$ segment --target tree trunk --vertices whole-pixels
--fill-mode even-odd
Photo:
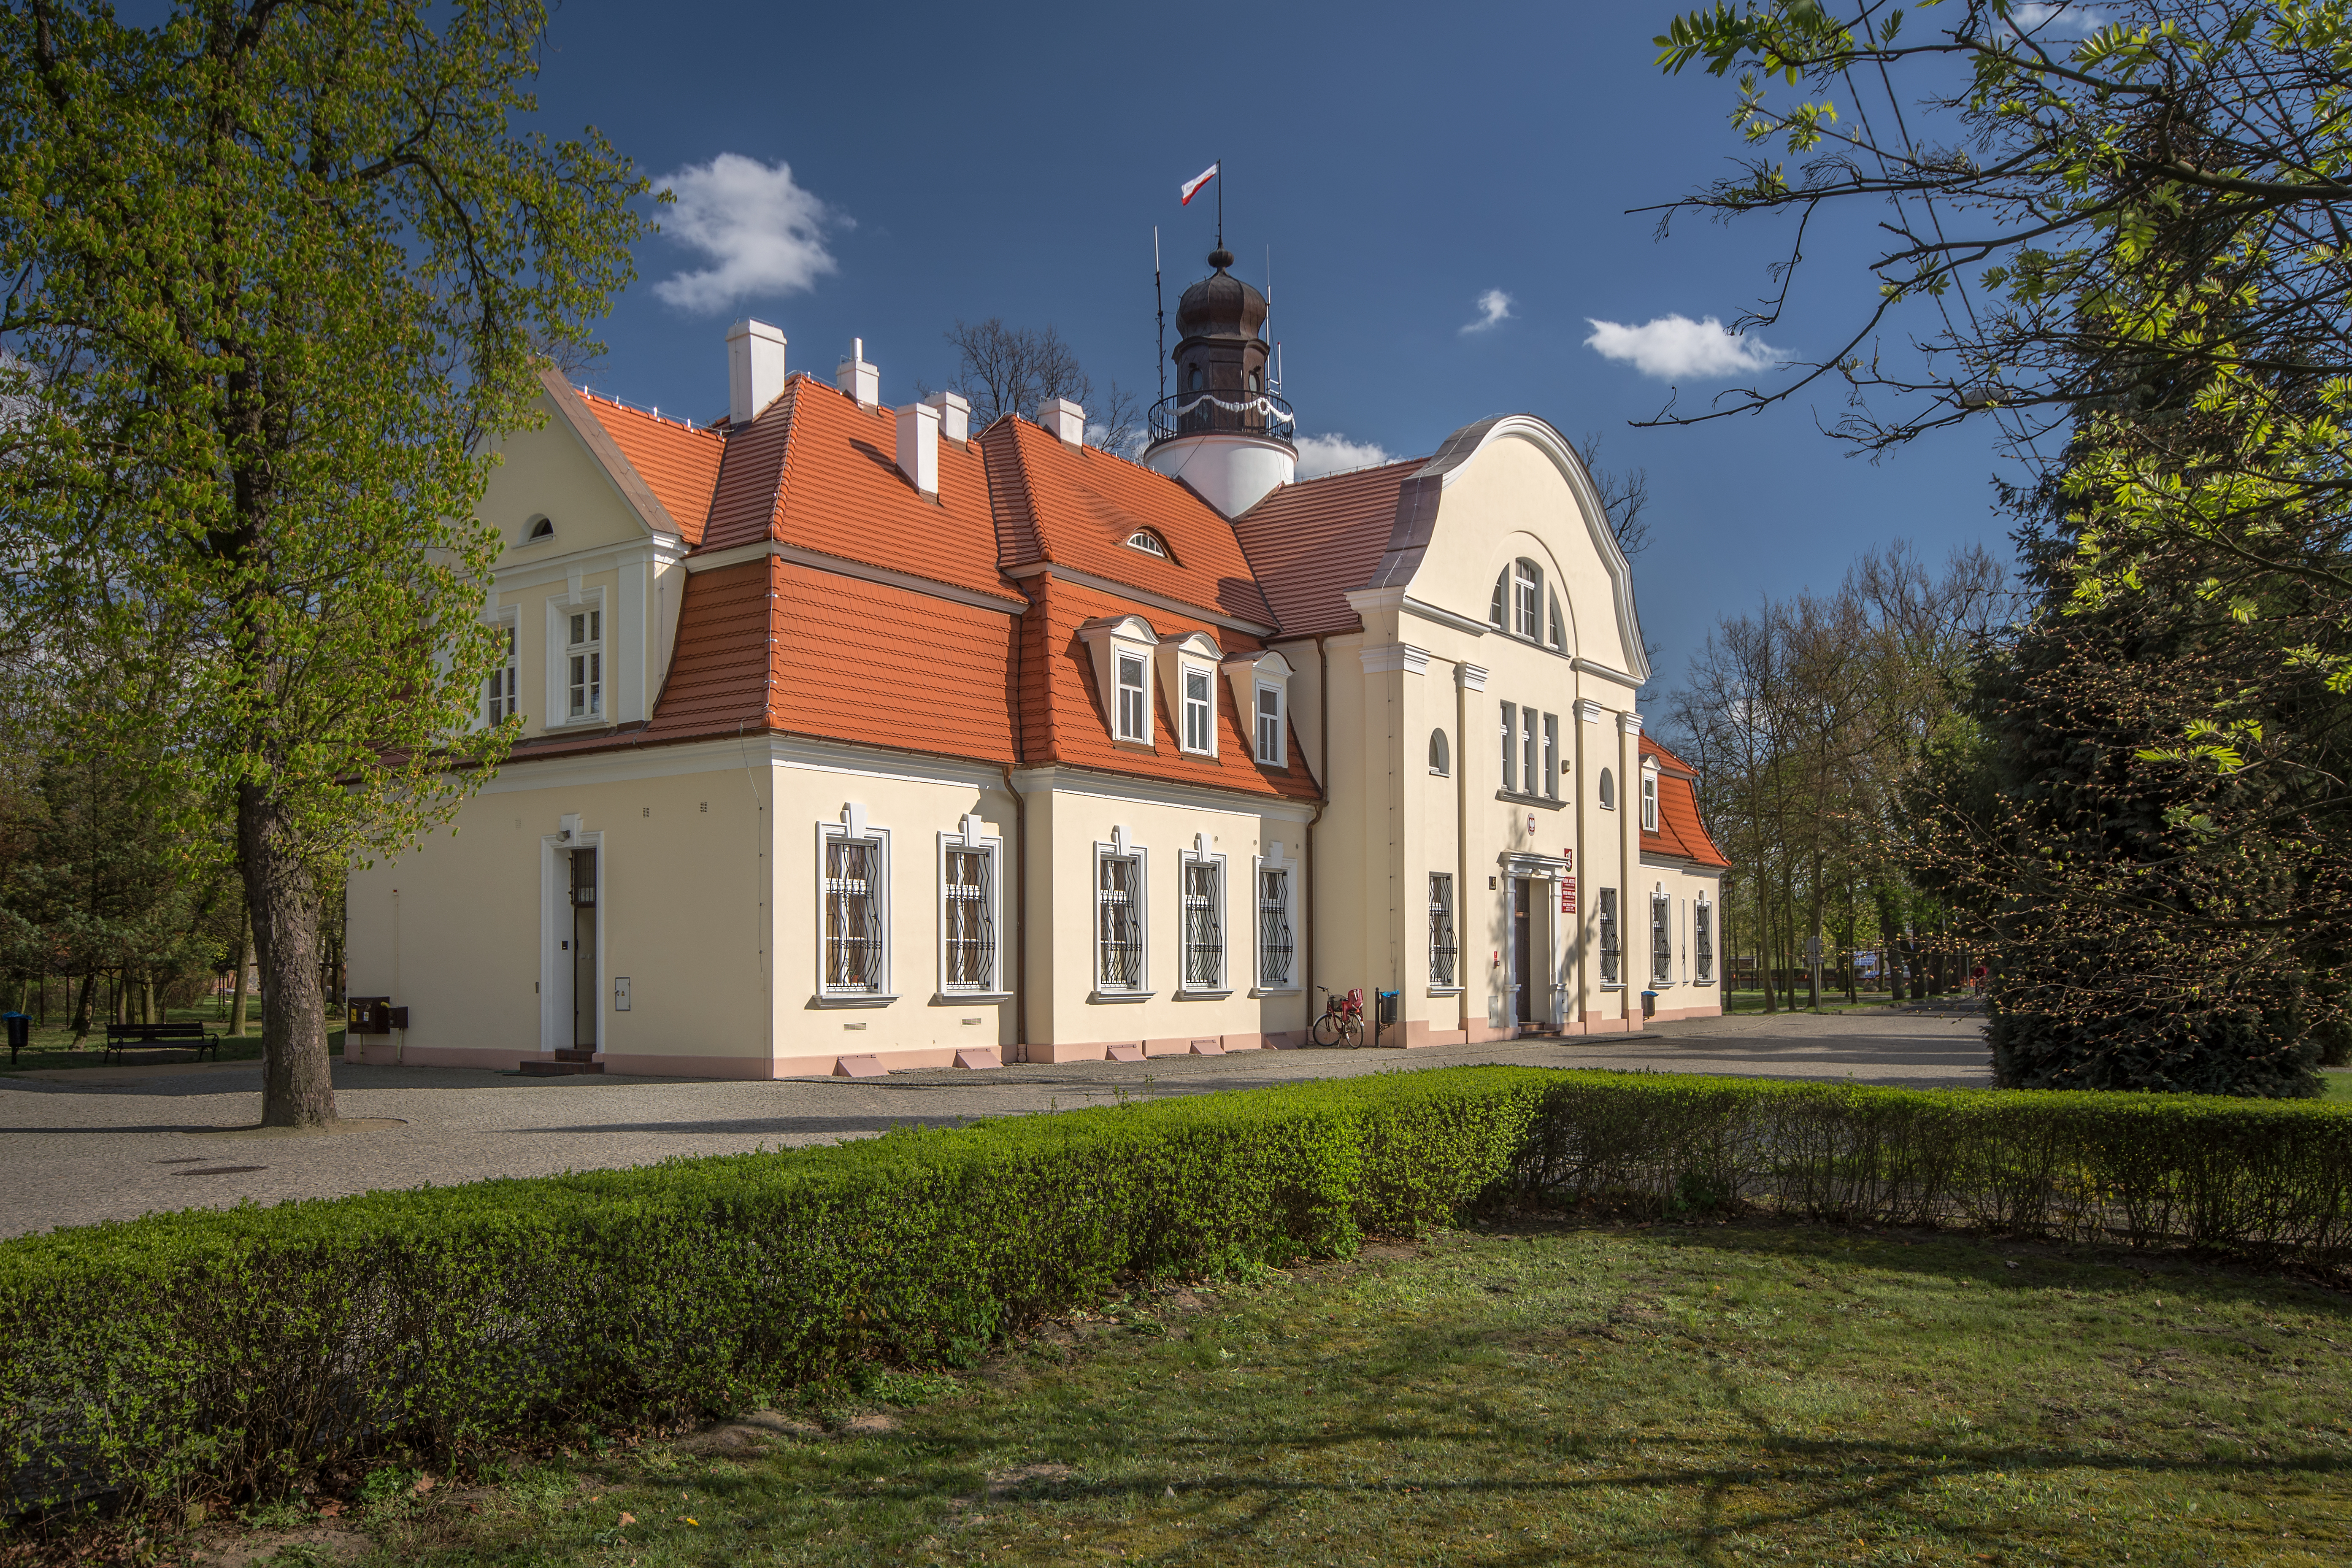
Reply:
[[[251,917],[247,914],[240,918],[241,937],[235,977],[229,1034],[242,1038],[247,1033],[248,999],[248,973],[255,961]]]
[[[93,1026],[92,1010],[96,975],[95,970],[84,972],[72,1021],[74,1048],[79,1048],[81,1043],[90,1033]]]
[[[318,1126],[337,1119],[326,1041],[324,1011],[318,980],[319,903],[313,878],[292,850],[292,831],[282,808],[254,784],[238,788],[237,823],[242,869],[261,985],[264,1078],[263,1126]]]

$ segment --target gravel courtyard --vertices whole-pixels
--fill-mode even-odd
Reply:
[[[0,1200],[0,1237],[192,1206],[214,1206],[647,1163],[670,1156],[739,1152],[874,1135],[893,1126],[1052,1111],[1128,1099],[1213,1091],[1370,1072],[1490,1063],[1843,1079],[1908,1087],[1986,1086],[1990,1077],[1977,1010],[1928,1008],[1846,1016],[1751,1015],[1663,1024],[1636,1036],[1419,1049],[1307,1050],[902,1074],[868,1080],[803,1079],[754,1082],[609,1078],[527,1079],[487,1071],[335,1065],[335,1087],[347,1130],[322,1135],[260,1131],[257,1062],[71,1069],[1,1078],[0,1157],[11,1177]]]

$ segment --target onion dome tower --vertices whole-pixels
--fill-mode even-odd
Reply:
[[[1150,410],[1150,442],[1142,459],[1148,467],[1186,483],[1223,515],[1234,518],[1296,475],[1295,418],[1287,404],[1267,388],[1268,346],[1261,335],[1269,309],[1263,294],[1229,272],[1234,258],[1221,246],[1206,258],[1214,272],[1184,290],[1176,314],[1180,341],[1172,353],[1178,390]]]

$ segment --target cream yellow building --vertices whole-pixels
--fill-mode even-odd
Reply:
[[[1265,383],[1264,303],[1219,258],[1180,306],[1176,395],[1158,405],[1142,464],[1086,446],[1083,410],[1063,402],[976,430],[952,394],[891,410],[858,344],[829,385],[786,372],[782,334],[743,321],[728,337],[730,415],[700,427],[545,382],[543,426],[509,438],[482,510],[506,540],[490,610],[510,652],[484,696],[482,722],[518,721],[525,737],[447,834],[350,881],[351,991],[408,1009],[404,1032],[352,1039],[369,1060],[751,1078],[1299,1046],[1328,994],[1395,994],[1379,1042],[1401,1046],[1605,1030],[1718,1010],[1714,920],[1723,861],[1698,822],[1689,770],[1643,734],[1634,698],[1648,678],[1629,570],[1577,454],[1538,418],[1492,418],[1457,431],[1433,458],[1297,482],[1289,410]]]

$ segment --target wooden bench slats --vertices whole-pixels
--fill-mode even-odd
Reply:
[[[217,1061],[218,1037],[198,1021],[173,1021],[159,1023],[108,1024],[105,1053],[107,1059],[129,1049],[150,1048],[164,1049],[193,1048],[200,1061],[205,1051],[209,1050]]]

